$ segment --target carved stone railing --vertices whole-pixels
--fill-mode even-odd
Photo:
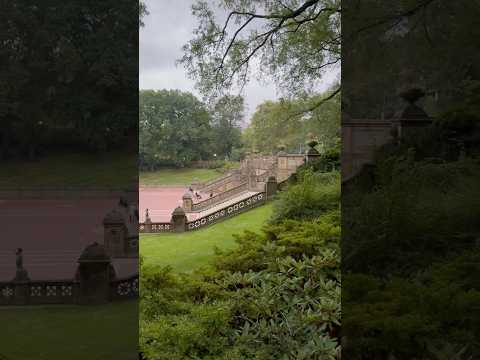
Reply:
[[[186,231],[191,231],[195,230],[211,225],[227,218],[229,218],[243,212],[255,207],[262,205],[266,202],[266,197],[264,192],[254,195],[231,205],[225,207],[201,218],[187,223]]]
[[[139,293],[139,275],[135,274],[127,278],[121,279],[117,279],[111,282],[110,283],[110,300],[113,301],[127,299],[133,299],[138,297]]]
[[[162,233],[169,232],[173,231],[173,225],[169,222],[157,222],[153,223],[140,223],[139,226],[139,232],[142,233]]]
[[[42,281],[13,282],[0,282],[0,306],[5,305],[36,305],[59,304],[77,304],[80,296],[79,290],[80,282],[73,280],[61,280],[57,281],[47,280]],[[139,276],[136,274],[123,279],[115,279],[109,282],[109,301],[113,301],[137,298],[139,293]]]
[[[72,304],[76,302],[76,297],[78,294],[78,283],[72,280],[67,280],[63,281],[40,281],[18,282],[4,282],[0,283],[0,305],[26,305],[49,304]]]
[[[212,197],[192,205],[192,211],[200,211],[208,208],[234,197],[240,193],[248,191],[248,184],[249,183],[245,182],[240,185],[223,192]]]

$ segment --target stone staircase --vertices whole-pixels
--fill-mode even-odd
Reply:
[[[223,201],[214,204],[214,205],[207,207],[200,211],[193,212],[187,213],[187,217],[189,221],[191,221],[207,216],[216,212],[231,205],[238,203],[252,196],[260,193],[261,192],[251,191],[246,190],[239,193],[234,196],[228,198]]]
[[[204,227],[246,211],[250,209],[264,204],[276,193],[277,189],[283,188],[290,176],[296,172],[298,167],[320,155],[313,147],[305,154],[287,154],[282,151],[275,156],[249,156],[242,163],[240,168],[218,178],[203,184],[199,183],[191,184],[194,191],[202,195],[203,200],[197,201],[191,191],[182,196],[182,205],[173,210],[170,222],[153,222],[149,218],[139,225],[139,232],[176,232],[191,231]]]

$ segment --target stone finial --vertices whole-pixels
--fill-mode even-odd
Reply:
[[[411,88],[401,92],[400,97],[408,103],[407,105],[401,113],[399,118],[406,119],[426,119],[430,117],[427,114],[421,107],[416,104],[419,99],[425,96],[425,92],[419,88]]]
[[[149,210],[147,207],[145,210],[145,222],[147,223],[151,223],[151,220],[149,214]]]
[[[318,145],[318,141],[312,139],[306,144],[310,147],[309,148],[307,151],[307,155],[317,155],[320,153],[314,148]]]

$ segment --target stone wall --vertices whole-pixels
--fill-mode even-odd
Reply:
[[[341,158],[342,180],[345,181],[357,174],[365,164],[370,164],[373,160],[374,152],[378,147],[387,143],[392,140],[392,123],[389,121],[384,121],[372,119],[349,119],[342,122],[342,151]]]
[[[401,117],[387,120],[373,119],[344,119],[342,122],[342,152],[341,156],[342,180],[343,182],[347,181],[360,172],[364,165],[373,164],[375,151],[381,146],[393,141],[402,141],[403,138],[410,136],[422,128],[426,127],[432,123],[432,119],[426,116],[422,117],[407,117],[409,111],[404,111]]]

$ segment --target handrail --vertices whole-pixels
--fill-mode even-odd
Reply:
[[[249,183],[245,182],[238,186],[221,193],[197,203],[192,204],[192,211],[197,211],[205,209],[210,206],[217,204],[232,197],[233,196],[238,194],[244,191],[248,190],[248,184]]]
[[[203,184],[203,185],[200,189],[200,190],[204,190],[209,189],[214,186],[220,186],[224,184],[228,180],[232,179],[237,174],[233,173],[234,174],[229,174],[219,178],[215,179]]]

